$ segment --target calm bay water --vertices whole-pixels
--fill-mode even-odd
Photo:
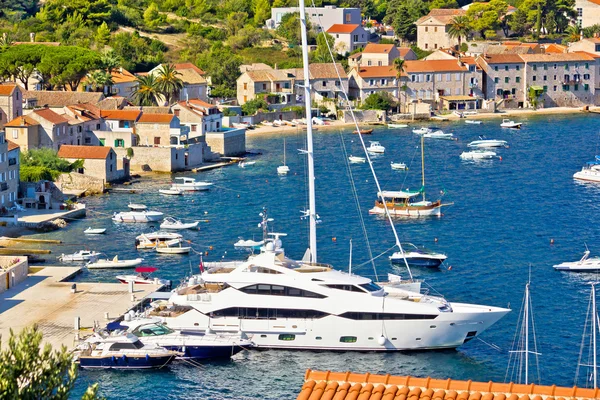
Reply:
[[[395,225],[402,241],[408,241],[447,253],[450,270],[413,272],[450,300],[511,307],[513,311],[477,339],[453,351],[384,354],[356,353],[261,351],[240,353],[232,361],[204,363],[201,368],[180,364],[156,372],[81,372],[75,393],[80,395],[88,384],[99,381],[101,394],[109,398],[294,399],[300,388],[306,368],[464,379],[503,381],[529,270],[531,264],[531,289],[539,350],[541,383],[573,386],[589,291],[585,282],[596,279],[593,275],[570,275],[553,271],[552,264],[581,258],[586,242],[593,254],[600,255],[599,230],[600,186],[576,183],[571,176],[598,152],[600,121],[595,115],[519,117],[525,124],[521,131],[499,129],[499,120],[487,120],[477,127],[460,122],[439,124],[447,132],[453,132],[459,141],[426,140],[425,157],[428,198],[435,199],[445,190],[444,200],[455,204],[444,209],[442,218],[397,220]],[[114,194],[84,199],[90,211],[86,220],[71,223],[66,229],[42,236],[63,239],[66,244],[53,248],[54,253],[70,253],[85,247],[123,258],[138,256],[133,237],[153,229],[145,225],[112,224],[110,214],[125,209],[129,201],[141,202],[168,215],[186,219],[207,219],[200,230],[183,233],[197,251],[210,251],[205,261],[242,258],[232,245],[239,238],[260,238],[258,213],[267,206],[276,231],[289,233],[283,242],[289,256],[302,258],[307,242],[307,223],[299,218],[307,200],[304,157],[295,150],[305,147],[304,133],[287,134],[287,159],[292,173],[282,178],[275,173],[283,158],[283,136],[248,136],[247,147],[263,154],[254,158],[257,164],[244,169],[234,166],[190,176],[216,183],[213,190],[174,198],[157,195],[157,188],[166,187],[172,176],[164,175],[142,183],[145,192],[138,195]],[[356,136],[349,132],[323,131],[315,133],[317,206],[322,223],[318,225],[319,260],[344,269],[348,266],[349,240],[353,239],[353,272],[374,276],[369,259],[345,160],[349,154],[362,155]],[[406,129],[376,128],[372,138],[386,146],[386,154],[375,158],[375,166],[384,190],[420,187],[420,154],[418,137]],[[394,239],[386,219],[367,215],[377,192],[367,165],[350,165],[374,257],[391,248]],[[160,267],[160,276],[177,282],[191,271],[197,272],[198,256],[166,256],[144,251],[145,264]],[[460,161],[459,154],[480,134],[509,141],[510,148],[499,150],[502,160],[479,162]],[[114,281],[114,271],[96,271],[83,273],[78,280]],[[82,230],[88,226],[109,228],[106,236],[83,237]],[[392,271],[385,255],[376,260],[376,273],[381,277]],[[409,163],[409,172],[391,171],[390,161]],[[348,153],[344,154],[342,139]]]

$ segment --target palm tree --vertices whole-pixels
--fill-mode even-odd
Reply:
[[[183,87],[183,81],[178,77],[182,74],[176,70],[174,65],[170,64],[164,64],[158,71],[158,75],[156,79],[156,87],[159,93],[164,97],[167,104],[171,104],[172,100],[177,96]]]
[[[140,106],[152,106],[157,105],[157,99],[160,94],[157,88],[157,79],[151,74],[143,76],[140,76],[136,78],[137,85],[132,94],[132,98],[135,103]]]
[[[401,58],[395,58],[393,64],[394,68],[396,71],[396,76],[398,80],[398,83],[400,90],[405,91],[405,85],[401,85],[401,78],[402,74],[404,71],[405,64],[405,60]],[[402,105],[402,102],[400,102],[400,105]]]
[[[86,78],[87,84],[93,89],[91,90],[97,92],[101,91],[104,92],[105,88],[114,84],[111,74],[102,70],[98,70],[87,74]]]
[[[448,27],[448,33],[449,37],[458,39],[458,45],[459,50],[462,42],[462,37],[467,38],[471,31],[470,22],[468,17],[464,15],[458,15],[460,16],[455,16]]]
[[[568,42],[575,42],[579,40],[580,38],[580,27],[577,25],[569,25],[565,32],[567,34],[567,38],[566,38]]]
[[[101,55],[101,59],[100,59],[102,67],[107,72],[109,73],[121,67],[122,59],[116,54],[114,50],[110,50],[105,52]]]

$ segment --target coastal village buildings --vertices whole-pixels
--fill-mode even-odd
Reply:
[[[32,148],[40,148],[40,123],[36,120],[29,116],[20,116],[8,122],[5,126],[5,132],[8,138],[19,146],[23,151],[27,151]],[[45,144],[49,147],[50,143]]]
[[[0,86],[0,128],[4,126],[8,122],[19,116],[23,115],[23,95],[22,90],[17,84],[4,84]]]
[[[581,28],[585,28],[599,23],[600,19],[600,0],[575,0],[575,9],[577,13],[577,25]]]
[[[409,48],[402,48],[396,47],[392,44],[382,44],[368,43],[365,47],[362,52],[356,53],[348,57],[348,63],[350,68],[365,66],[392,66],[395,59],[400,58],[404,60],[416,60],[417,56],[413,50]]]
[[[118,162],[116,153],[111,147],[105,146],[80,146],[62,145],[58,151],[58,157],[62,158],[72,163],[78,160],[83,160],[83,168],[76,172],[102,180],[105,182],[112,182],[124,179],[128,173],[127,168],[118,168]],[[124,165],[127,166],[127,161]],[[121,163],[123,166],[123,159]]]
[[[192,63],[183,63],[179,64],[173,64],[173,65],[178,73],[178,78],[182,80],[183,84],[183,88],[179,93],[175,100],[177,101],[196,98],[204,100],[208,100],[208,83],[206,78],[204,77],[205,73],[199,68]],[[163,65],[162,63],[147,73],[156,76]],[[158,103],[162,106],[165,102],[165,99],[161,96]]]
[[[3,143],[0,143],[0,206],[8,208],[14,205],[17,200],[19,187],[20,175],[20,147],[15,143],[6,139],[4,134],[2,139]]]
[[[450,37],[447,32],[448,26],[455,16],[466,15],[466,11],[461,9],[432,9],[428,15],[422,17],[416,21],[417,29],[417,46],[422,49],[427,50],[434,50],[440,48],[448,48],[458,44],[458,39]]]
[[[57,113],[49,108],[39,108],[26,115],[39,123],[37,131],[38,133],[38,139],[32,142],[37,142],[37,147],[50,147],[57,151],[59,147],[64,144],[71,144],[73,137],[69,135],[69,120],[64,116]],[[30,143],[27,147],[31,148],[33,147]]]
[[[172,107],[173,114],[180,119],[180,123],[182,127],[187,127],[187,134],[189,138],[195,138],[203,136],[209,132],[218,132],[222,127],[222,114],[218,107],[214,105],[198,99],[192,99],[188,101],[180,101]]]
[[[344,55],[358,49],[363,48],[367,45],[370,35],[360,24],[334,24],[325,31],[335,39],[333,50],[339,54]]]
[[[143,113],[135,122],[135,132],[139,139],[138,146],[161,146],[182,145],[181,140],[181,136],[187,134],[187,127],[182,131],[179,118],[173,114],[165,114]]]
[[[53,111],[61,113],[64,107],[81,103],[97,104],[106,97],[100,92],[44,91],[33,91],[25,91],[23,95],[23,113],[27,114],[36,108],[47,107],[53,110]]]
[[[352,24],[359,25],[362,21],[360,8],[339,8],[333,5],[329,5],[322,7],[311,7],[306,9],[307,16],[311,24],[317,31],[321,31],[321,24],[323,30],[326,31],[334,24]],[[299,7],[273,7],[271,10],[271,18],[265,22],[268,29],[275,29],[279,26],[284,15],[299,12]]]

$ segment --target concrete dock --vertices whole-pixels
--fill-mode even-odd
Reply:
[[[63,345],[71,349],[75,343],[74,320],[80,316],[81,336],[87,336],[91,331],[95,320],[102,326],[106,324],[105,313],[108,312],[110,320],[116,318],[137,305],[149,294],[159,289],[160,285],[148,284],[134,286],[134,298],[132,302],[132,294],[128,292],[128,285],[117,283],[98,283],[76,282],[76,294],[71,289],[73,283],[64,281],[77,274],[81,268],[75,267],[48,266],[38,270],[35,266],[24,282],[0,294],[0,334],[2,338],[2,346],[6,346],[11,328],[17,332],[30,325],[37,324],[44,335],[44,341],[55,347]]]

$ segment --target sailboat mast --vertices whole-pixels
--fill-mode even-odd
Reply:
[[[304,0],[299,0],[300,22],[302,45],[303,73],[304,73],[304,99],[306,112],[307,126],[307,148],[306,152],[308,159],[308,171],[309,207],[307,212],[309,220],[309,247],[311,259],[313,263],[317,262],[316,217],[316,206],[315,187],[314,164],[313,141],[310,87],[310,79],[308,53],[307,24]]]
[[[525,297],[525,307],[524,311],[525,329],[525,380],[524,384],[528,386],[528,376],[529,354],[529,285],[529,281],[526,286]]]
[[[423,201],[425,201],[425,179],[424,152],[424,137],[425,136],[421,135],[421,150],[422,178],[422,188],[421,186],[422,191]]]
[[[598,388],[597,387],[597,332],[596,332],[598,328],[597,323],[598,319],[596,307],[595,283],[592,283],[591,288],[592,286],[592,311],[593,315],[592,332],[592,336],[593,344],[592,342],[593,350],[593,379],[594,389]]]
[[[286,163],[286,140],[284,136],[284,155],[283,153],[284,157],[283,164],[285,167]]]

